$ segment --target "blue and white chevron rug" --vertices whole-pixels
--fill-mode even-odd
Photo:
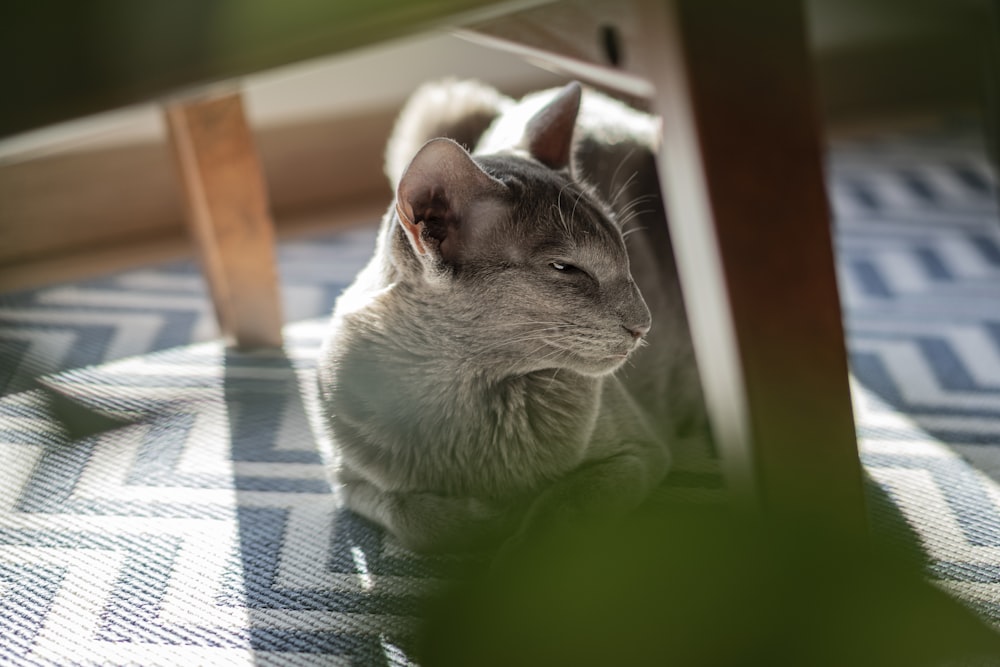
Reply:
[[[170,665],[324,664],[411,665],[406,647],[421,601],[457,564],[450,558],[416,558],[339,506],[322,468],[328,446],[315,423],[314,358],[332,301],[370,254],[375,232],[368,228],[282,245],[279,251],[287,320],[284,352],[244,354],[226,350],[217,340],[205,289],[193,263],[178,263],[0,297],[0,665],[111,664]],[[928,557],[930,577],[1000,627],[1000,233],[992,174],[974,133],[960,127],[838,143],[831,152],[829,174],[862,458],[868,473],[919,537]],[[693,460],[673,478],[677,493],[708,498],[719,493],[715,463]]]

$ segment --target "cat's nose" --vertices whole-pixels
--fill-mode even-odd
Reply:
[[[622,325],[625,330],[635,339],[639,339],[645,336],[650,331],[650,326],[645,324],[641,325]]]

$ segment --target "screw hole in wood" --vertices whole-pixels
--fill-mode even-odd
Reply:
[[[599,30],[599,37],[607,62],[614,67],[619,67],[622,62],[622,52],[620,35],[618,29],[612,25],[602,25]]]

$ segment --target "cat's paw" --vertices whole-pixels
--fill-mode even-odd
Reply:
[[[493,557],[490,570],[491,576],[502,578],[530,566],[550,545],[551,539],[561,531],[557,526],[548,524],[546,519],[539,519],[539,513],[536,511],[522,518],[515,530],[508,533]]]

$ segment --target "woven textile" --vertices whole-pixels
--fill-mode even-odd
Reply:
[[[193,264],[181,263],[0,297],[0,664],[320,664],[404,665],[420,602],[461,563],[459,559],[415,557],[339,506],[323,469],[330,448],[316,422],[313,367],[326,311],[371,251],[374,230],[362,229],[320,239],[283,244],[279,252],[288,326],[283,352],[248,354],[229,351],[216,341],[205,290]],[[929,576],[1000,625],[1000,241],[991,174],[976,142],[952,130],[838,144],[830,157],[830,190],[837,218],[836,239],[863,462],[870,476],[914,531],[928,554]],[[692,460],[671,479],[675,490],[693,498],[717,495],[716,462]],[[874,526],[892,530],[875,507]]]

